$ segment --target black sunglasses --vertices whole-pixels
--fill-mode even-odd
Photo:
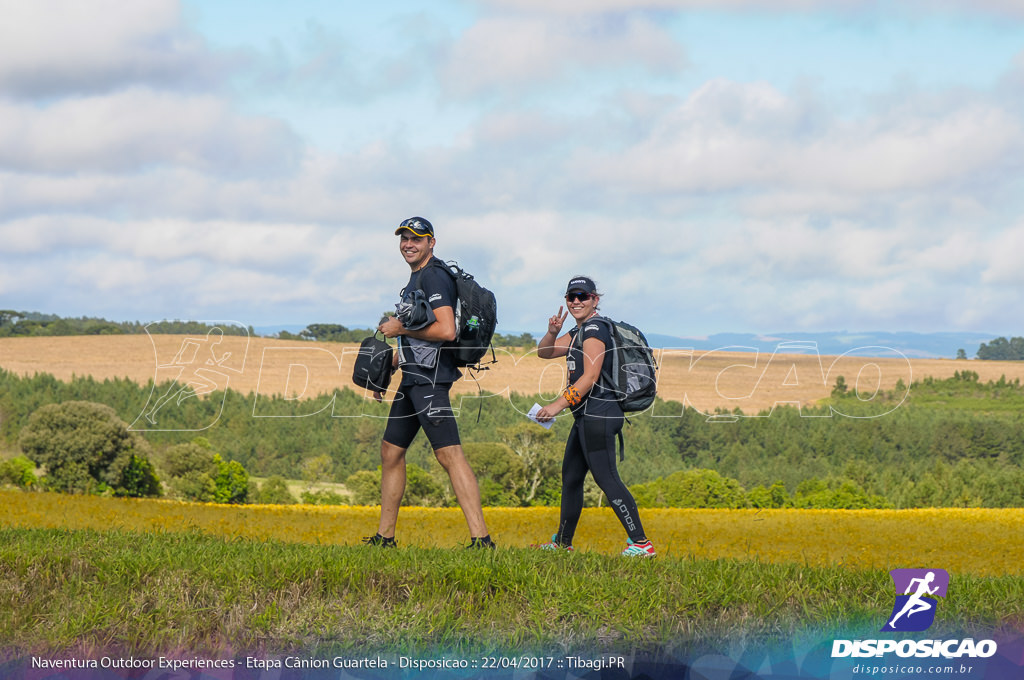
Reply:
[[[590,293],[582,292],[574,292],[570,293],[567,293],[565,297],[566,301],[571,303],[577,301],[585,302],[596,296]]]

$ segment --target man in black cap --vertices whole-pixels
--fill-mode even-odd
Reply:
[[[451,406],[449,394],[452,384],[461,377],[451,352],[443,351],[444,344],[456,339],[455,310],[457,294],[454,279],[433,255],[435,242],[433,225],[423,217],[412,217],[402,222],[394,233],[400,237],[400,252],[411,270],[410,280],[402,292],[396,316],[383,321],[378,328],[387,338],[398,338],[397,364],[403,371],[402,381],[394,397],[381,447],[382,476],[381,487],[381,516],[377,534],[364,540],[367,544],[394,547],[398,512],[406,485],[406,451],[420,429],[424,431],[439,462],[448,474],[470,530],[470,548],[494,548],[483,517],[477,480],[463,453],[458,427]]]

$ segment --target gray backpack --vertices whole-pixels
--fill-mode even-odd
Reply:
[[[599,321],[610,325],[610,335],[613,343],[611,371],[602,370],[601,385],[614,392],[624,413],[640,412],[650,408],[656,398],[657,366],[653,353],[642,332],[634,326],[625,322],[617,322],[605,317],[595,316],[590,321]],[[579,344],[581,335],[577,334],[575,341]]]
[[[587,321],[599,321],[609,324],[612,343],[612,363],[610,372],[602,369],[600,384],[616,394],[622,411],[627,414],[644,411],[651,407],[656,397],[657,375],[657,366],[653,353],[642,332],[631,324],[613,321],[605,317],[596,316]],[[624,445],[621,429],[618,434],[620,460],[624,458]],[[579,342],[582,349],[581,333],[578,333],[574,341]]]

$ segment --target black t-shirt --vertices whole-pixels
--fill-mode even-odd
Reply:
[[[399,361],[403,371],[402,384],[434,384],[453,383],[461,377],[461,373],[454,364],[454,353],[443,348],[445,342],[431,342],[399,335]],[[409,283],[405,287],[402,302],[411,302],[417,289],[421,291],[424,298],[432,310],[447,306],[454,310],[457,297],[454,279],[432,260],[426,266],[410,275]]]
[[[599,317],[593,317],[579,326],[571,328],[568,332],[571,338],[567,359],[567,367],[569,384],[573,384],[584,375],[585,359],[582,348],[583,342],[588,339],[595,338],[601,341],[604,345],[602,373],[611,374],[613,360],[612,351],[614,347],[611,335],[609,322]],[[604,386],[604,379],[599,379],[588,393],[584,394],[581,403],[572,409],[573,416],[578,418],[585,414],[603,414],[610,410],[620,409],[616,393]]]

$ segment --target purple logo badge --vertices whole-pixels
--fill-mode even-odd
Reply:
[[[886,631],[917,632],[927,630],[934,621],[937,603],[936,597],[946,597],[949,581],[949,575],[944,569],[895,569],[890,572],[897,593],[892,613],[887,623],[881,630]]]

